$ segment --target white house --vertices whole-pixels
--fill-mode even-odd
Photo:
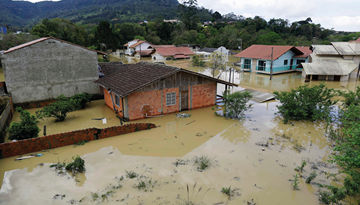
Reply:
[[[302,75],[305,81],[319,80],[336,81],[347,81],[352,78],[356,78],[358,73],[360,60],[360,41],[352,41],[350,42],[332,42],[331,45],[314,45],[310,48],[313,50],[313,54],[310,55],[310,59],[309,63],[302,63],[303,68]]]
[[[124,45],[126,47],[125,54],[126,55],[134,56],[137,53],[142,56],[150,56],[153,51],[153,48],[151,44],[146,41],[141,40],[137,39],[135,39],[131,41]]]

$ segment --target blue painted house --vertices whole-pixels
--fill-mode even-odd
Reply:
[[[273,60],[273,74],[277,74],[296,71],[302,71],[301,64],[308,62],[308,58],[312,51],[311,51],[309,47],[280,46],[277,45],[253,45],[239,53],[234,56],[240,58],[240,65],[242,70],[247,71],[268,74],[270,74],[271,60]]]

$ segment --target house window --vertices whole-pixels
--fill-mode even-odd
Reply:
[[[243,68],[248,69],[252,68],[251,67],[251,59],[244,59],[244,63]]]
[[[118,106],[120,106],[120,97],[119,96],[115,94],[115,104]]]
[[[170,93],[167,93],[166,96],[166,104],[167,106],[171,106],[176,104],[176,93],[174,92]]]
[[[300,65],[301,63],[305,63],[305,60],[297,60],[297,65]]]
[[[284,60],[284,65],[288,65],[288,60]]]
[[[266,65],[266,61],[260,60],[258,62],[258,66],[257,70],[261,71],[265,71]]]

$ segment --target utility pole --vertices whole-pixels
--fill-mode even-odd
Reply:
[[[273,68],[273,46],[271,49],[271,59],[270,72],[270,80],[272,80]]]

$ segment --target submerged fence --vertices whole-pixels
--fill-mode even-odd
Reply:
[[[125,134],[147,129],[156,128],[155,124],[149,123],[136,123],[118,126],[100,129],[96,128],[92,128],[57,134],[34,138],[11,142],[4,143],[0,144],[0,158],[4,158],[8,157],[36,152],[48,149],[70,145],[86,141],[96,140],[119,135]]]

